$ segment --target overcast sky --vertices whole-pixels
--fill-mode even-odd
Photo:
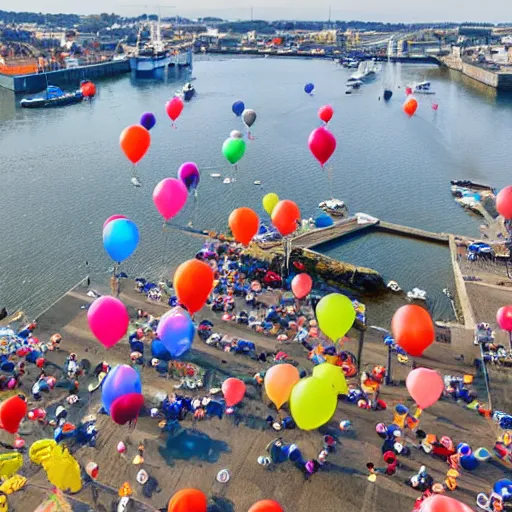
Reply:
[[[481,0],[430,0],[422,1],[400,0],[358,0],[354,2],[343,2],[343,6],[338,2],[323,0],[196,0],[192,3],[184,0],[160,0],[162,16],[178,15],[195,18],[201,16],[217,16],[230,19],[250,18],[252,4],[254,18],[271,20],[275,19],[320,20],[328,18],[329,4],[333,5],[331,19],[402,22],[463,21],[484,21],[497,22],[512,21],[512,2],[508,0],[498,0],[494,2],[485,2]],[[89,0],[82,2],[67,0],[0,0],[0,9],[5,10],[91,14],[103,12],[114,12],[121,15],[132,16],[148,12],[156,12],[157,2],[153,3],[149,0]]]

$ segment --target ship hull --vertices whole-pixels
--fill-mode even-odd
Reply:
[[[168,66],[170,61],[168,55],[157,56],[138,56],[130,58],[130,65],[131,71],[140,77],[150,77],[155,75],[159,71],[164,70]]]

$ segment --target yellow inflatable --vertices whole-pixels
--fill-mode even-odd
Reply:
[[[34,442],[31,446],[29,452],[29,456],[32,462],[36,464],[41,465],[45,460],[49,459],[52,455],[53,451],[57,445],[56,441],[49,439],[42,439]]]
[[[82,486],[80,466],[74,457],[73,457],[65,446],[57,445],[53,451],[51,458],[47,459],[43,462],[43,467],[47,473],[47,477],[51,484],[62,491],[67,492],[75,493],[81,490]]]
[[[8,512],[9,508],[8,506],[7,497],[4,495],[0,495],[0,512]]]
[[[20,475],[16,474],[3,482],[0,486],[0,492],[1,492],[7,495],[11,494],[17,491],[22,489],[25,485],[28,479]]]
[[[0,478],[4,479],[8,478],[15,474],[23,465],[23,458],[21,454],[17,452],[11,452],[0,455]]]

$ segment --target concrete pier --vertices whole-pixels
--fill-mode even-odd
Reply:
[[[376,227],[378,230],[396,235],[408,237],[435,243],[448,244],[449,239],[449,235],[445,233],[436,233],[416,228],[404,226],[383,221],[379,221]]]

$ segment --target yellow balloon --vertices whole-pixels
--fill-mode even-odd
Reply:
[[[312,430],[318,428],[328,422],[334,414],[337,404],[337,397],[331,385],[324,380],[319,379],[315,377],[308,377],[299,381],[293,388],[289,402],[292,416],[298,427],[304,430]]]
[[[262,202],[263,207],[266,212],[270,217],[272,213],[272,212],[279,201],[279,197],[277,194],[273,193],[268,193],[263,197]]]
[[[353,305],[350,299],[344,295],[336,293],[332,293],[323,297],[318,303],[316,309],[316,316],[319,327],[325,335],[335,342],[346,334],[352,326],[356,318],[356,313]]]
[[[53,450],[56,448],[57,444],[53,439],[41,439],[34,442],[31,446],[29,452],[29,456],[32,462],[36,464],[41,465],[45,461],[49,459],[53,454]]]
[[[21,454],[17,452],[8,452],[0,455],[0,477],[3,479],[8,478],[15,474],[22,467],[23,463],[23,458]]]
[[[334,391],[337,395],[343,394],[344,395],[348,394],[348,388],[342,368],[338,366],[333,365],[327,362],[321,364],[314,367],[313,372],[313,376],[324,381],[329,383],[333,387]]]

